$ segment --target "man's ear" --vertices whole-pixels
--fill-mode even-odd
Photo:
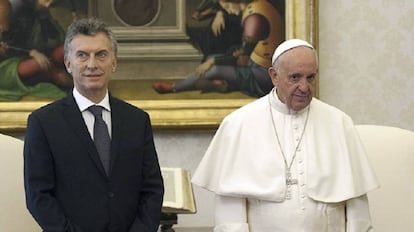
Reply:
[[[117,64],[117,60],[115,59],[113,59],[112,66],[112,72],[115,72],[116,70]]]
[[[278,74],[276,70],[276,68],[275,68],[271,66],[271,67],[268,68],[268,74],[271,79],[272,82],[275,87],[278,81]]]
[[[64,59],[64,64],[68,73],[71,73],[70,65],[70,61],[69,61],[66,59]]]

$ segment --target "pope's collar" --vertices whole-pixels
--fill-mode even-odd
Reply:
[[[273,108],[280,112],[284,114],[301,114],[306,111],[309,107],[309,105],[304,108],[304,109],[297,111],[294,110],[289,108],[288,107],[285,103],[281,102],[276,92],[276,88],[273,88],[269,94],[268,95],[269,99],[270,97],[270,104],[272,107]]]

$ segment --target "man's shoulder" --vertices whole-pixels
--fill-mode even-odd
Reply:
[[[60,109],[62,105],[64,105],[70,102],[70,100],[71,96],[67,96],[60,99],[53,101],[42,106],[33,111],[32,114],[46,114],[49,112]],[[74,99],[73,102],[74,104]]]
[[[124,100],[111,96],[110,99],[111,108],[112,108],[115,110],[119,110],[126,111],[139,114],[149,114],[141,108],[130,103]]]

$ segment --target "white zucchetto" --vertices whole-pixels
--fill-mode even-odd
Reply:
[[[289,39],[291,40],[287,40],[282,43],[276,48],[274,53],[272,57],[272,64],[273,66],[275,62],[282,54],[291,49],[294,48],[302,46],[308,47],[312,49],[314,49],[314,48],[311,44],[306,41],[299,39]]]

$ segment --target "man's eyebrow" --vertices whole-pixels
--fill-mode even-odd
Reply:
[[[82,52],[81,53],[96,54],[104,52],[109,52],[107,53],[111,52],[107,49],[100,49],[102,50],[94,51],[79,50],[76,51],[76,53]]]
[[[298,72],[293,72],[295,73],[289,73],[288,76],[303,76],[303,74]]]

